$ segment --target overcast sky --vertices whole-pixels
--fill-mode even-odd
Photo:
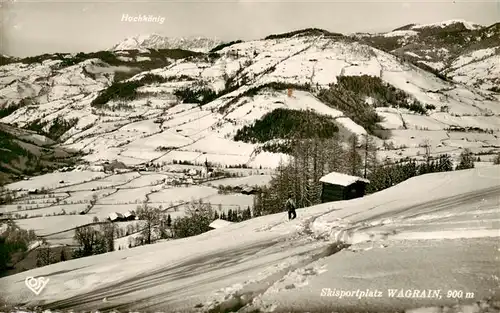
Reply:
[[[158,33],[167,36],[200,36],[217,37],[223,40],[250,39],[257,39],[273,33],[277,33],[309,27],[316,27],[342,33],[387,31],[411,23],[429,23],[452,19],[463,19],[485,25],[490,25],[500,20],[500,0],[465,1],[455,0],[383,1],[379,0],[335,1],[285,1],[281,0],[267,1],[234,0],[218,1],[171,1],[99,1],[56,0],[48,1],[34,0],[30,1],[16,0],[8,0],[12,2],[3,2],[0,9],[0,53],[17,56],[25,56],[56,52],[87,52],[107,49],[127,37],[142,34]],[[165,18],[164,23],[144,22],[122,22],[123,13],[130,16],[147,15],[159,16]]]

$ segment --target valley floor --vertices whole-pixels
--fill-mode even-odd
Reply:
[[[10,306],[69,311],[109,310],[151,312],[221,312],[225,311],[252,312],[388,312],[421,309],[412,312],[444,312],[443,306],[450,307],[449,312],[498,312],[500,308],[500,270],[498,266],[500,227],[500,166],[492,166],[469,170],[423,175],[364,198],[323,204],[298,210],[298,219],[288,222],[284,213],[261,217],[238,223],[194,237],[159,243],[51,265],[0,279],[3,300]],[[50,278],[49,282],[41,294],[36,295],[26,288],[24,281],[26,276]],[[335,291],[363,291],[372,297],[348,296],[335,296]],[[410,290],[415,297],[390,297],[391,290]]]

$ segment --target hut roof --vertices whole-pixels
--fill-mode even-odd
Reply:
[[[364,182],[366,183],[370,183],[370,181],[366,179],[359,177],[336,172],[332,172],[320,178],[320,182],[331,184],[335,185],[348,186],[358,181]]]
[[[110,220],[115,220],[119,218],[124,218],[124,217],[121,213],[115,212],[111,213],[110,213],[108,217],[109,217]]]
[[[233,224],[234,223],[225,220],[219,219],[215,220],[208,226],[215,229],[216,229],[228,226],[229,225]]]
[[[127,212],[126,212],[122,215],[126,218],[128,218],[132,216],[135,216],[135,213],[133,211],[129,211]]]

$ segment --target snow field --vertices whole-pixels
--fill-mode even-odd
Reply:
[[[28,191],[33,189],[37,189],[41,190],[43,188],[47,189],[47,190],[65,186],[80,184],[104,177],[105,175],[104,173],[85,171],[80,172],[78,171],[72,171],[74,172],[69,172],[51,173],[39,176],[33,177],[28,180],[25,180],[6,185],[6,188],[13,190],[19,190],[19,189]],[[60,181],[64,181],[64,183],[60,183]]]
[[[41,236],[55,233],[78,227],[79,226],[89,224],[92,222],[92,218],[87,215],[61,215],[57,216],[41,217],[33,218],[16,220],[16,224],[21,228],[29,230],[30,229],[34,230],[37,235]]]
[[[71,187],[59,188],[56,190],[59,192],[88,191],[90,191],[93,189],[97,190],[102,189],[106,189],[123,185],[128,183],[142,176],[136,172],[130,172],[122,174],[114,175],[105,175],[103,172],[101,176],[107,176],[100,179],[85,183],[69,186]]]
[[[339,309],[355,304],[358,309],[409,309],[432,305],[449,305],[453,299],[396,299],[387,297],[357,299],[351,298],[320,297],[323,288],[350,290],[380,289],[386,292],[391,288],[419,289],[468,290],[475,291],[475,301],[486,297],[499,286],[494,277],[499,274],[494,257],[497,238],[491,238],[494,225],[488,222],[494,215],[480,214],[483,223],[469,233],[461,233],[463,219],[452,218],[437,231],[418,227],[415,217],[432,214],[437,222],[446,213],[465,213],[468,206],[484,213],[495,208],[500,182],[497,165],[470,170],[430,174],[413,178],[391,188],[360,199],[323,204],[298,210],[298,218],[290,223],[282,213],[261,217],[235,224],[194,237],[171,241],[60,263],[29,271],[32,276],[50,276],[53,283],[37,298],[24,290],[23,282],[15,275],[0,279],[0,283],[9,285],[5,297],[8,303],[26,303],[32,305],[66,299],[71,308],[77,310],[86,304],[99,309],[108,304],[123,305],[130,309],[139,311],[147,306],[156,310],[192,310],[197,304],[204,308],[217,307],[216,300],[222,305],[230,305],[233,298],[242,295],[257,308],[273,307],[282,311],[290,308],[316,310],[333,305]],[[331,242],[323,240],[343,229],[354,245],[331,256]],[[399,224],[414,224],[415,228],[398,233]],[[142,284],[140,290],[133,287],[139,278]],[[459,239],[446,239],[452,231]],[[101,301],[105,296],[108,300],[107,304]],[[480,239],[469,238],[481,235]]]

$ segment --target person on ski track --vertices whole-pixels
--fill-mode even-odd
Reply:
[[[285,205],[287,209],[288,213],[289,220],[291,220],[295,219],[297,215],[296,212],[296,206],[291,194],[290,194],[287,200]]]

